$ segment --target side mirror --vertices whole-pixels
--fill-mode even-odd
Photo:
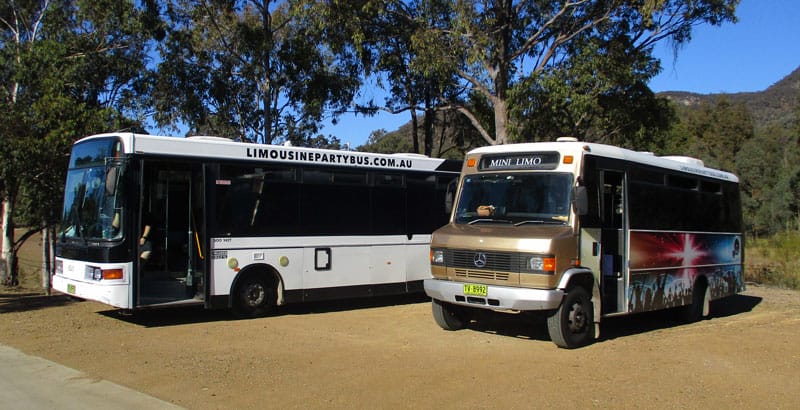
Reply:
[[[574,188],[573,197],[572,201],[575,212],[578,216],[588,215],[588,194],[586,186],[578,186]]]

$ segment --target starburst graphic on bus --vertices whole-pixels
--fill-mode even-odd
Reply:
[[[695,236],[687,233],[688,234],[683,234],[681,243],[678,244],[678,249],[666,252],[668,257],[680,260],[679,266],[686,267],[690,267],[695,266],[709,254],[701,249],[695,242]]]

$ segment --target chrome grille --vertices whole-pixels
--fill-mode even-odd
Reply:
[[[518,254],[512,253],[494,252],[490,252],[467,250],[446,250],[445,256],[447,265],[456,268],[477,269],[481,270],[496,271],[519,272],[519,258]],[[481,266],[476,265],[475,260],[479,253],[485,256],[485,265]]]

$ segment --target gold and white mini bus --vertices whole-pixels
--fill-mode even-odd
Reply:
[[[587,344],[599,335],[599,322],[606,317],[682,306],[687,320],[696,320],[709,314],[709,301],[742,292],[743,243],[741,209],[737,176],[730,173],[705,167],[701,160],[685,157],[662,157],[601,144],[583,143],[571,138],[548,143],[530,143],[478,148],[468,153],[462,169],[455,205],[449,224],[434,232],[431,244],[432,279],[424,281],[425,292],[432,297],[433,317],[442,328],[453,331],[467,326],[477,309],[518,312],[525,311],[548,311],[547,325],[552,341],[561,347],[572,348]]]

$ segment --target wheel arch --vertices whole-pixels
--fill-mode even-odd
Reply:
[[[266,280],[268,284],[273,285],[276,292],[276,299],[272,302],[276,305],[281,305],[284,303],[283,294],[283,279],[277,269],[268,264],[262,263],[257,263],[248,265],[240,270],[232,282],[228,294],[233,295],[235,291],[244,278],[255,276],[261,277]],[[228,307],[233,308],[234,298],[231,297],[228,301]]]
[[[591,302],[593,306],[593,320],[595,324],[595,338],[598,338],[600,334],[599,324],[602,316],[602,300],[598,281],[596,280],[596,276],[589,268],[571,268],[564,272],[557,287],[566,292],[577,286],[584,288],[591,296]]]

